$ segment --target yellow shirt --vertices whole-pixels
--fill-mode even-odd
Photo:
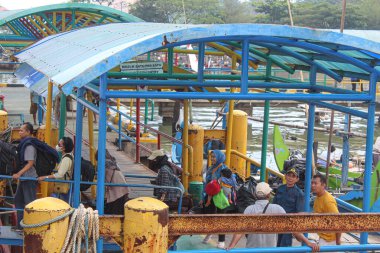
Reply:
[[[328,192],[327,191],[321,196],[316,198],[314,202],[314,212],[317,213],[339,213],[336,201],[334,197]],[[318,233],[319,237],[329,242],[337,240],[336,239],[336,234],[334,233]]]

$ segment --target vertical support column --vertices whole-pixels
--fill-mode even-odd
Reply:
[[[242,41],[242,61],[241,80],[241,93],[246,94],[248,93],[248,70],[249,52],[249,41],[246,39]]]
[[[366,139],[366,148],[365,163],[364,182],[363,186],[364,190],[363,203],[363,212],[370,212],[370,203],[371,183],[372,161],[372,157],[374,137],[375,115],[376,103],[375,105],[376,99],[376,86],[378,75],[374,72],[370,74],[369,93],[371,97],[371,101],[368,108],[367,130],[366,133],[367,138]],[[360,238],[360,244],[368,244],[368,233],[361,233]]]
[[[168,74],[171,75],[173,74],[173,47],[169,47],[168,50]]]
[[[88,131],[89,145],[90,145],[89,149],[90,153],[90,160],[93,165],[95,165],[95,157],[94,138],[94,122],[95,112],[92,112],[94,111],[88,109]],[[87,94],[87,98],[90,103],[92,103],[92,98],[93,100],[92,93],[93,92],[88,91]]]
[[[304,206],[305,212],[310,212],[310,200],[311,184],[313,156],[314,129],[315,117],[315,104],[313,103],[309,103],[308,120],[307,144],[306,164],[305,183],[305,204]],[[317,71],[316,65],[312,65],[310,69],[309,80],[311,85],[315,85],[316,83]]]
[[[104,215],[104,208],[105,186],[105,161],[106,139],[107,117],[107,100],[106,96],[107,86],[107,73],[100,75],[100,85],[99,90],[100,92],[99,97],[100,101],[99,112],[99,123],[98,146],[98,153],[97,186],[96,207],[100,215]],[[97,252],[103,252],[103,240],[104,239],[100,238],[97,243]]]
[[[233,116],[234,104],[234,100],[230,100],[228,104],[228,112],[227,127],[226,132],[227,130],[226,139],[226,158],[225,163],[227,167],[230,167],[231,153],[232,136]],[[236,69],[236,65],[237,61],[236,56],[233,56],[232,59],[232,70]],[[235,88],[231,88],[231,93],[233,93],[235,92]]]
[[[264,111],[263,133],[262,143],[261,156],[261,162],[260,177],[260,181],[263,182],[266,180],[266,166],[267,150],[268,140],[269,120],[270,106],[270,102],[269,100],[265,100]],[[272,63],[270,59],[267,60],[266,69],[266,81],[270,81],[271,72],[272,68]]]
[[[197,81],[201,83],[202,81],[203,83],[204,75],[204,66],[205,48],[205,44],[204,42],[200,42],[199,44],[198,59],[198,72]]]
[[[149,100],[147,99],[145,99],[145,105],[144,120],[144,133],[148,132],[147,131],[146,125],[148,124],[148,114],[149,104]]]
[[[75,154],[74,165],[74,186],[73,195],[73,207],[76,208],[79,206],[80,202],[80,191],[81,169],[81,164],[82,146],[83,124],[83,106],[82,104],[78,102],[78,100],[84,96],[84,88],[79,88],[77,93],[77,109],[76,114],[75,147],[75,151],[74,156]]]
[[[117,101],[117,113],[116,115],[118,123],[118,150],[119,150],[123,149],[121,148],[122,140],[121,141],[122,137],[121,135],[122,129],[122,115],[120,113],[120,104],[121,106],[120,98],[118,98]]]
[[[341,186],[342,188],[347,186],[348,181],[349,161],[349,147],[350,149],[349,140],[349,136],[348,134],[344,134],[342,135],[343,141],[343,149],[342,168],[342,175]],[[344,125],[344,131],[346,132],[350,131],[348,130],[349,126],[349,115],[347,114],[345,114]]]
[[[38,121],[39,125],[41,125],[43,121],[43,111],[41,107],[43,104],[42,100],[43,102],[43,100],[41,96],[38,96],[38,108],[37,106],[38,112]]]
[[[140,98],[137,98],[136,101],[136,163],[139,163],[140,161]]]
[[[189,143],[188,141],[188,137],[189,123],[188,125],[189,119],[188,121],[189,115],[189,101],[185,99],[183,103],[184,103],[184,125],[182,137],[183,142],[182,151],[182,166],[183,170],[182,175],[182,182],[186,193],[188,191],[188,187],[189,181],[188,183],[189,178],[189,174],[188,170],[189,166],[189,155],[188,148],[187,148]]]
[[[60,95],[60,111],[59,128],[59,139],[61,139],[65,135],[66,117],[66,97],[64,93],[62,92]]]
[[[51,128],[52,110],[52,95],[53,85],[52,81],[49,80],[48,85],[48,89],[47,106],[47,110],[46,117],[45,142],[49,145],[53,144],[52,143],[51,138],[51,132],[52,126]]]

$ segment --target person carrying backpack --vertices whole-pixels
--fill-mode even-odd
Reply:
[[[36,170],[35,165],[37,158],[37,151],[35,147],[29,144],[25,149],[23,153],[20,154],[20,157],[23,162],[20,166],[21,170],[16,173],[12,175],[12,178],[17,180],[21,177],[30,177],[37,178],[37,174]],[[35,200],[36,198],[36,193],[37,181],[19,180],[14,199],[16,209],[24,209],[26,205]],[[26,122],[20,127],[19,134],[22,142],[29,138],[34,138],[32,137],[33,131],[33,126],[30,122]],[[18,224],[18,228],[21,229],[20,222],[23,218],[23,211],[17,211]]]
[[[43,176],[38,177],[38,181],[42,181],[46,179],[52,179],[71,180],[72,178],[74,161],[73,163],[73,155],[72,153],[74,146],[73,140],[69,137],[63,137],[59,141],[56,147],[57,152],[61,153],[62,157],[61,161],[58,165],[58,169],[57,172],[51,175]],[[70,185],[69,183],[64,183],[54,182],[54,191],[53,195],[69,203],[69,199]]]

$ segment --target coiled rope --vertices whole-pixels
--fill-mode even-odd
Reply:
[[[96,242],[99,238],[99,218],[97,210],[94,211],[92,208],[86,208],[81,204],[77,209],[71,209],[67,212],[50,220],[45,221],[37,224],[24,224],[23,220],[21,220],[20,225],[24,228],[35,228],[45,226],[53,223],[63,219],[68,216],[72,214],[65,240],[62,248],[60,252],[63,253],[80,253],[81,251],[82,240],[84,240],[84,244],[86,248],[86,253],[90,252],[95,253],[97,252],[96,247]]]
[[[99,218],[97,210],[94,211],[92,208],[85,208],[81,203],[79,208],[75,210],[71,218],[68,231],[62,248],[60,253],[77,253],[81,252],[81,247],[82,241],[84,238],[87,253],[90,251],[96,253],[96,242],[99,238]]]

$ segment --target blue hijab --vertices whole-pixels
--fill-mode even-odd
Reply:
[[[208,169],[206,175],[206,183],[207,183],[214,179],[218,180],[221,176],[221,170],[227,167],[226,166],[224,163],[225,161],[225,154],[219,150],[214,150],[211,152],[215,155],[216,159],[216,163],[211,165]],[[218,168],[213,174],[213,171],[217,166]],[[221,166],[218,165],[222,164],[221,165]]]

